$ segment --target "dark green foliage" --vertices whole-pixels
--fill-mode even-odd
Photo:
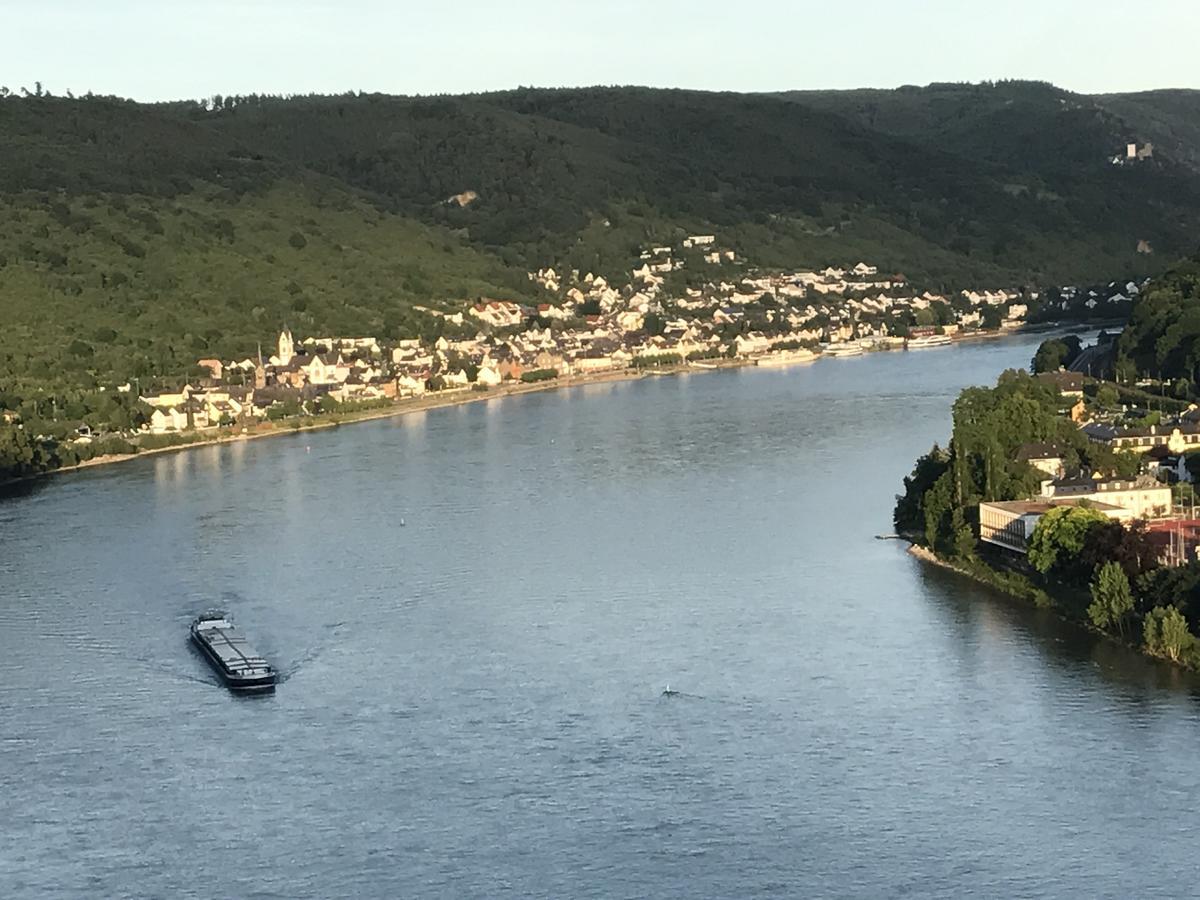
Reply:
[[[943,450],[935,444],[929,453],[918,459],[911,474],[904,479],[905,493],[898,498],[893,517],[897,532],[903,534],[913,534],[924,533],[926,527],[925,510],[925,497],[927,492],[949,468],[949,453]]]
[[[1144,523],[1136,522],[1126,525],[1110,519],[1106,519],[1088,530],[1083,546],[1078,555],[1078,572],[1090,573],[1109,561],[1120,566],[1129,580],[1133,581],[1158,566],[1158,553],[1148,536]]]
[[[1191,260],[1153,282],[1141,295],[1134,305],[1130,322],[1118,341],[1119,366],[1126,362],[1139,374],[1161,379],[1186,379],[1193,385],[1200,384],[1200,260]]]
[[[1088,451],[1087,444],[1074,427],[1058,415],[1059,397],[1055,390],[1022,372],[1012,371],[1002,374],[996,389],[972,388],[963,391],[954,406],[954,429],[949,451],[935,449],[918,460],[912,474],[905,478],[905,490],[894,509],[894,523],[900,532],[919,535],[928,546],[949,557],[961,559],[974,553],[975,508],[981,500],[1015,500],[1036,492],[1043,474],[1015,458],[1022,443],[1051,442],[1069,448],[1077,457]]]
[[[659,353],[657,354],[648,354],[636,357],[631,362],[632,367],[636,369],[651,368],[659,368],[665,366],[677,365],[683,362],[681,355],[676,353]]]
[[[1088,543],[1093,530],[1101,527],[1108,521],[1101,512],[1083,507],[1058,507],[1041,516],[1029,542],[1028,555],[1029,562],[1037,572],[1048,578],[1067,583],[1086,584],[1093,571],[1083,559],[1083,550]]]
[[[1023,372],[1009,371],[1002,375],[996,389],[970,388],[962,392],[954,407],[954,429],[951,447],[953,467],[953,498],[956,505],[964,508],[977,505],[980,500],[1008,500],[1020,498],[1037,489],[1042,474],[1015,459],[1021,444],[1033,442],[1059,443],[1065,446],[1084,443],[1073,425],[1058,415],[1059,400],[1057,392]]]
[[[555,369],[539,369],[530,371],[523,372],[520,379],[524,383],[533,383],[550,380],[554,379],[558,377],[558,371]]]
[[[1193,653],[1196,643],[1196,639],[1189,629],[1186,619],[1174,605],[1164,607],[1156,607],[1144,619],[1144,647],[1148,653],[1168,659],[1174,662],[1179,662]]]
[[[45,444],[32,438],[27,430],[0,425],[0,482],[10,479],[40,472],[53,467],[54,460],[52,453]]]
[[[1072,335],[1061,338],[1056,338],[1045,341],[1039,347],[1031,363],[1031,369],[1035,374],[1039,373],[1054,372],[1067,367],[1079,356],[1082,348],[1080,338]]]
[[[1116,562],[1108,561],[1096,567],[1095,576],[1090,587],[1092,602],[1088,608],[1088,615],[1093,625],[1104,630],[1113,630],[1124,637],[1126,624],[1133,611],[1133,599],[1128,577],[1122,567]]]
[[[1200,633],[1200,562],[1193,561],[1181,566],[1154,568],[1136,580],[1136,609],[1139,614],[1146,615],[1154,608],[1174,605],[1185,615],[1193,631]]]

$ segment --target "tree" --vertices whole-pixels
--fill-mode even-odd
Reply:
[[[1154,608],[1144,621],[1144,646],[1148,653],[1178,662],[1183,655],[1194,647],[1195,641],[1182,614],[1173,606]]]
[[[1134,479],[1141,472],[1143,457],[1134,451],[1121,450],[1114,453],[1113,460],[1113,471],[1117,477],[1125,479]]]
[[[1116,408],[1120,402],[1120,396],[1117,387],[1113,384],[1104,381],[1098,388],[1095,395],[1095,401],[1098,406],[1109,409]]]
[[[1070,366],[1082,351],[1082,344],[1079,338],[1073,335],[1069,335],[1061,338],[1053,338],[1043,342],[1039,347],[1031,363],[1033,373],[1055,372],[1062,368]]]
[[[1187,619],[1191,628],[1200,630],[1200,562],[1192,561],[1180,566],[1151,568],[1138,579],[1136,595],[1137,610],[1147,617],[1155,607],[1175,606]]]
[[[894,510],[893,519],[896,530],[901,533],[922,532],[925,528],[924,502],[926,493],[949,467],[949,454],[935,444],[928,453],[918,459],[911,474],[904,478],[905,492],[898,500]]]
[[[1111,560],[1098,567],[1095,578],[1091,585],[1092,602],[1088,608],[1089,618],[1096,627],[1109,631],[1115,626],[1118,633],[1124,636],[1126,621],[1133,609],[1133,599],[1128,578],[1120,564]]]
[[[1065,581],[1083,580],[1088,573],[1079,566],[1079,558],[1092,529],[1104,524],[1108,520],[1101,512],[1083,507],[1058,507],[1048,512],[1040,518],[1029,541],[1028,558],[1031,565],[1044,576],[1053,576]]]
[[[953,530],[954,520],[953,473],[948,467],[924,495],[922,503],[924,522],[924,535],[927,546],[939,552],[953,553]]]
[[[1150,539],[1145,522],[1133,522],[1127,526],[1115,520],[1108,520],[1090,529],[1079,557],[1080,566],[1088,571],[1094,571],[1108,562],[1117,562],[1129,579],[1137,578],[1157,566],[1158,550]]]

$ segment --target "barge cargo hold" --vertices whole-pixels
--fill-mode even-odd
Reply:
[[[278,673],[251,646],[225,614],[212,613],[198,617],[191,625],[190,637],[229,689],[240,692],[262,692],[274,690]]]

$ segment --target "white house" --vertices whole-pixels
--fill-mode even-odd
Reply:
[[[479,384],[491,387],[500,385],[503,379],[500,373],[490,360],[486,360],[481,366],[478,371],[476,380]]]
[[[506,301],[499,301],[493,300],[475,304],[469,311],[470,315],[482,321],[495,327],[508,327],[519,325],[522,320],[521,308],[518,304]]]
[[[171,406],[169,407],[156,407],[151,415],[148,425],[151,434],[164,434],[186,430],[188,426],[188,418],[186,413],[178,407]]]

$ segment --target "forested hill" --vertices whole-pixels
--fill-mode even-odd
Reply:
[[[151,105],[106,98],[0,97],[0,378],[45,378],[62,371],[176,373],[200,356],[245,354],[285,321],[298,330],[404,336],[430,324],[412,315],[413,304],[459,305],[481,295],[536,299],[527,270],[551,264],[612,275],[628,272],[640,246],[712,230],[752,265],[810,267],[867,260],[932,288],[1085,282],[1156,273],[1193,248],[1200,230],[1200,170],[1194,93],[1083,99],[1043,85],[1001,85],[960,88],[956,107],[943,104],[941,88],[871,95],[876,111],[865,115],[855,94],[766,96],[623,88],[517,91],[461,97],[407,98],[365,94],[290,98],[245,97]],[[1155,141],[1154,156],[1125,166],[1111,163],[1128,142]]]
[[[1080,95],[1041,82],[1001,82],[993,84],[940,84],[891,90],[795,91],[776,95],[813,109],[835,113],[872,130],[909,139],[956,154],[995,162],[1034,174],[1054,172],[1064,175],[1093,176],[1106,160],[1096,147],[1110,148],[1109,157],[1123,152],[1127,143],[1153,144],[1155,158],[1167,165],[1183,165],[1200,172],[1200,90],[1164,90],[1124,94]]]

